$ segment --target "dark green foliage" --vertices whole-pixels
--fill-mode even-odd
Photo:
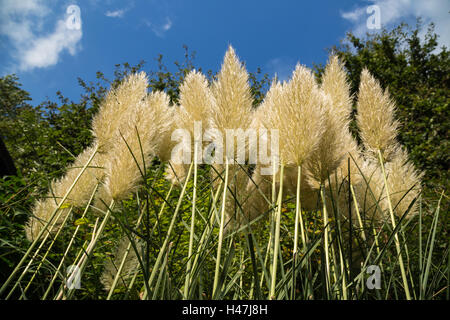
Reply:
[[[6,147],[0,135],[0,177],[2,177],[6,175],[15,175],[17,174],[17,170],[7,148]]]
[[[28,246],[28,242],[25,238],[23,226],[28,218],[28,214],[29,208],[34,201],[34,197],[30,195],[30,189],[21,177],[13,176],[0,177],[0,283],[3,283],[17,262]]]

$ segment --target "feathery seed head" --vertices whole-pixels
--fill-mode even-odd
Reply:
[[[160,141],[161,146],[158,150],[157,157],[163,162],[169,161],[171,158],[172,149],[177,143],[176,141],[172,141],[172,134],[178,127],[179,120],[180,114],[180,106],[178,105],[167,106],[166,112],[167,116],[167,121],[164,126],[165,129],[167,129],[161,137],[161,143]]]
[[[367,69],[364,69],[361,74],[361,79],[358,96],[357,109],[358,113],[356,118],[360,133],[367,155],[375,159],[378,159],[378,150],[380,150],[385,161],[389,161],[394,154],[398,145],[396,139],[397,134],[398,122],[394,119],[395,105],[394,101],[390,98],[387,91],[383,91],[378,81],[371,75]]]
[[[266,94],[264,99],[260,105],[259,105],[254,114],[254,117],[252,121],[251,127],[255,129],[265,128],[268,123],[265,119],[269,111],[270,113],[273,107],[274,109],[274,105],[280,104],[282,100],[281,99],[283,91],[283,84],[276,80],[272,81],[272,82],[270,87]]]
[[[349,124],[352,107],[349,87],[344,69],[336,56],[332,56],[326,67],[322,80],[321,89],[323,101],[324,117],[324,133],[321,138],[319,146],[312,154],[307,163],[307,168],[310,179],[310,183],[317,188],[327,180],[329,175],[333,173],[339,166],[347,167],[345,161],[350,155],[357,156],[357,144],[351,135],[349,128]],[[341,179],[348,175],[348,171],[344,176],[338,174]]]
[[[118,87],[110,90],[100,107],[99,112],[93,117],[92,126],[93,135],[97,138],[100,151],[105,152],[109,150],[113,145],[115,141],[118,127],[122,122],[123,117],[126,117],[128,112],[134,108],[136,104],[144,98],[147,92],[148,80],[146,74],[143,72],[129,75]]]
[[[49,220],[53,211],[58,207],[54,200],[58,201],[57,199],[47,198],[48,199],[39,200],[34,204],[33,211],[33,215],[28,221],[25,227],[26,238],[30,241],[36,239],[39,234]],[[50,234],[55,233],[59,228],[62,220],[58,220],[55,224],[53,228],[48,228]],[[63,208],[61,216],[65,217],[70,212],[70,208]]]
[[[343,119],[348,119],[352,111],[352,102],[350,94],[350,88],[345,71],[337,56],[335,55],[330,58],[323,75],[321,87],[324,92],[331,97],[332,101],[333,115]]]
[[[386,163],[385,166],[386,177],[389,194],[394,212],[398,217],[402,217],[405,213],[409,206],[419,194],[421,190],[420,181],[423,174],[415,169],[414,165],[409,162],[407,152],[400,147],[393,152],[392,161]],[[370,220],[373,216],[376,221],[382,222],[386,219],[389,219],[389,204],[384,182],[383,173],[379,164],[370,160],[366,160],[361,167],[362,172],[365,178],[355,187],[359,205],[366,213],[366,215]],[[408,213],[406,219],[413,217],[417,212],[417,202],[415,202]],[[377,208],[377,202],[381,212]]]
[[[414,199],[418,196],[421,191],[420,183],[423,173],[417,171],[413,164],[408,161],[408,156],[407,151],[400,147],[399,147],[395,153],[391,162],[386,163],[387,179],[388,186],[393,207],[396,208],[394,212],[400,217],[404,214]],[[409,219],[417,213],[418,205],[418,201],[416,201],[408,213],[406,218]]]
[[[87,148],[77,157],[72,165],[70,165],[65,175],[61,178],[51,182],[51,187],[46,199],[36,202],[33,211],[33,215],[30,219],[26,227],[26,233],[29,240],[36,238],[40,231],[51,217],[52,213],[57,209],[58,205],[69,190],[71,186],[96,149],[96,145]],[[96,153],[88,166],[79,178],[59,210],[61,214],[57,220],[53,220],[52,224],[55,224],[53,228],[49,228],[50,233],[55,233],[60,227],[63,221],[70,212],[69,206],[82,207],[86,206],[97,184],[103,179],[104,173],[104,169],[102,168],[103,158],[102,154]]]
[[[220,129],[224,134],[226,129],[249,128],[252,116],[252,98],[248,81],[248,74],[236,55],[234,49],[230,46],[225,55],[224,61],[217,80],[213,82],[211,90],[214,98],[214,104],[209,114],[210,122],[210,127]]]
[[[278,129],[280,141],[280,158],[283,163],[289,165],[300,165],[309,157],[310,153],[318,147],[323,131],[323,117],[322,98],[318,87],[310,70],[298,64],[289,83],[281,85],[277,84],[272,86],[270,95],[263,103],[267,109],[266,116],[261,121],[264,127],[268,129]]]
[[[136,104],[133,112],[130,112],[121,125],[119,130],[122,136],[116,138],[116,144],[114,150],[110,155],[109,162],[106,167],[107,176],[105,185],[111,197],[116,200],[120,200],[125,198],[137,187],[145,168],[156,154],[165,147],[161,144],[165,140],[165,136],[169,134],[170,124],[168,109],[169,99],[166,93],[160,92],[152,92],[143,100]]]
[[[310,178],[310,183],[314,185],[316,188],[325,183],[329,175],[334,172],[343,160],[347,152],[344,148],[344,137],[348,132],[346,124],[339,116],[333,113],[333,101],[330,96],[322,92],[323,122],[323,126],[324,130],[319,143],[318,148],[312,151],[310,156],[305,163],[306,169]]]
[[[179,127],[189,130],[192,136],[194,133],[194,121],[202,121],[213,105],[213,98],[209,88],[207,79],[202,73],[194,70],[189,73],[180,88],[180,107],[178,121]],[[203,123],[204,127],[208,123]]]

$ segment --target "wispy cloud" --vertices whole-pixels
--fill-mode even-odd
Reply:
[[[448,49],[450,45],[450,18],[449,14],[450,8],[450,2],[447,0],[429,0],[425,1],[407,0],[373,0],[367,1],[367,5],[358,7],[353,10],[345,12],[341,12],[341,17],[353,23],[352,31],[358,36],[362,36],[369,32],[377,32],[377,29],[367,29],[367,20],[371,14],[367,13],[367,7],[374,5],[378,6],[380,10],[381,27],[389,28],[403,21],[407,21],[413,18],[421,17],[424,23],[435,22],[435,32],[440,36],[438,40],[441,45],[445,45]],[[422,36],[424,36],[426,31],[424,29]]]
[[[267,62],[265,67],[266,67],[268,73],[273,76],[277,76],[278,80],[282,81],[287,80],[289,79],[295,67],[296,63],[292,58],[286,57],[278,57],[272,59]]]
[[[126,11],[126,9],[120,9],[118,10],[112,11],[108,11],[104,14],[108,17],[115,18],[122,18],[124,15]]]
[[[59,62],[61,54],[65,51],[74,56],[80,48],[80,43],[82,36],[82,30],[81,17],[76,11],[70,10],[66,11],[57,18],[47,6],[48,1],[36,0],[3,0],[0,9],[0,35],[5,36],[10,41],[12,49],[10,54],[14,61],[12,69],[13,73],[17,70],[24,71],[52,66]],[[52,32],[45,32],[44,22],[48,22],[55,18],[56,21]],[[70,9],[80,9],[76,6]],[[76,13],[77,19],[73,18]]]
[[[160,24],[153,22],[147,21],[149,20],[144,20],[145,25],[149,27],[153,32],[155,35],[161,38],[163,38],[164,37],[166,32],[170,30],[173,24],[171,19],[168,17],[166,17],[164,23],[160,23]]]
[[[365,8],[358,8],[354,10],[347,12],[342,12],[341,15],[344,19],[351,20],[349,21],[355,22],[359,21],[366,11]]]

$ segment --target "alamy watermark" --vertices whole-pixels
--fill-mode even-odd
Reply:
[[[379,266],[375,265],[371,265],[367,267],[367,274],[372,274],[367,278],[366,283],[367,288],[371,290],[374,289],[381,289],[381,271]]]
[[[274,129],[268,130],[262,127],[258,130],[250,128],[245,130],[240,128],[234,129],[226,129],[224,133],[217,129],[211,128],[207,129],[203,132],[201,121],[194,121],[194,137],[191,137],[191,133],[185,129],[178,129],[174,130],[171,136],[171,140],[178,142],[171,152],[171,161],[176,164],[190,164],[193,160],[193,155],[196,155],[196,163],[200,164],[204,163],[209,164],[224,164],[225,160],[230,164],[237,163],[242,165],[247,164],[257,164],[261,165],[261,174],[266,175],[271,175],[277,173],[279,162],[279,133],[278,129]]]
[[[68,277],[65,284],[67,288],[71,290],[74,289],[80,289],[81,287],[81,277],[80,268],[76,265],[70,265],[67,270],[67,275]]]
[[[368,7],[367,6],[366,13],[370,15],[366,21],[366,24],[367,28],[371,30],[376,29],[381,29],[381,11],[379,6],[377,5],[372,5]]]
[[[70,30],[80,30],[81,28],[81,11],[79,6],[75,5],[69,5],[66,10],[67,17],[65,23],[66,21],[66,28]]]

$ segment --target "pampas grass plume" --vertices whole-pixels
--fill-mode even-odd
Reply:
[[[26,226],[26,233],[27,237],[30,241],[35,239],[50,217],[81,171],[97,148],[96,144],[87,148],[78,156],[62,178],[51,182],[50,191],[45,199],[37,201],[33,209],[33,215]],[[90,197],[96,186],[102,179],[104,175],[104,171],[102,167],[103,158],[101,154],[96,154],[90,164],[80,177],[65,201],[59,210],[62,211],[58,219],[53,221],[55,227],[47,229],[52,233],[56,232],[67,215],[70,211],[69,206],[82,207],[86,206]]]
[[[145,166],[149,166],[152,159],[159,151],[165,147],[162,143],[170,128],[169,113],[168,115],[169,97],[163,92],[152,92],[143,100],[138,102],[119,127],[119,134],[116,135],[116,141],[114,151],[110,153],[110,157],[106,166],[107,178],[106,176],[105,186],[111,198],[115,200],[121,200],[126,198],[129,194],[135,190],[142,178],[143,171]]]
[[[123,117],[127,117],[127,114],[146,96],[148,83],[146,74],[143,72],[130,74],[118,87],[110,90],[102,103],[98,112],[94,117],[92,123],[92,131],[98,142],[100,152],[108,152],[110,149],[116,141],[117,134],[117,130],[123,121]]]
[[[183,83],[180,87],[180,106],[175,108],[179,109],[174,116],[174,129],[180,128],[183,129],[188,130],[191,136],[191,151],[194,147],[194,139],[198,139],[201,137],[195,137],[194,126],[194,122],[200,122],[202,125],[202,131],[198,133],[202,135],[208,125],[208,121],[203,121],[205,117],[210,111],[214,103],[212,94],[208,85],[208,81],[204,75],[200,72],[193,70],[186,77]],[[187,172],[187,164],[180,163],[176,163],[177,161],[170,161],[170,163],[166,170],[166,178],[173,183],[181,183],[185,180]],[[178,162],[181,162],[181,154],[173,155],[178,158]],[[198,145],[198,150],[202,150],[202,145]]]
[[[380,150],[385,161],[389,161],[394,154],[398,146],[396,138],[399,124],[394,118],[395,108],[395,104],[389,96],[388,91],[383,91],[378,81],[371,75],[367,69],[364,69],[361,74],[361,79],[358,96],[357,111],[357,123],[360,131],[360,135],[365,148],[366,154],[374,159],[378,159],[378,150]]]
[[[211,90],[214,98],[214,104],[209,113],[210,122],[210,126],[218,129],[225,133],[225,129],[249,128],[252,118],[252,98],[250,90],[250,86],[248,80],[248,74],[236,55],[233,48],[230,45],[226,53],[223,64],[218,76],[217,80],[213,82]]]
[[[260,120],[262,124],[266,129],[278,129],[280,141],[280,157],[283,164],[292,165],[301,165],[319,145],[320,139],[323,133],[323,115],[321,95],[311,71],[301,65],[297,65],[290,81],[284,85],[274,84],[269,91],[268,98],[264,103],[268,114]]]
[[[399,147],[396,152],[391,162],[386,163],[387,179],[388,187],[395,214],[400,217],[405,214],[408,208],[415,198],[417,198],[421,190],[420,182],[423,176],[423,173],[417,170],[413,164],[408,159],[408,154],[406,150]],[[418,207],[418,201],[416,201],[407,214],[406,219],[409,219],[417,213]]]

